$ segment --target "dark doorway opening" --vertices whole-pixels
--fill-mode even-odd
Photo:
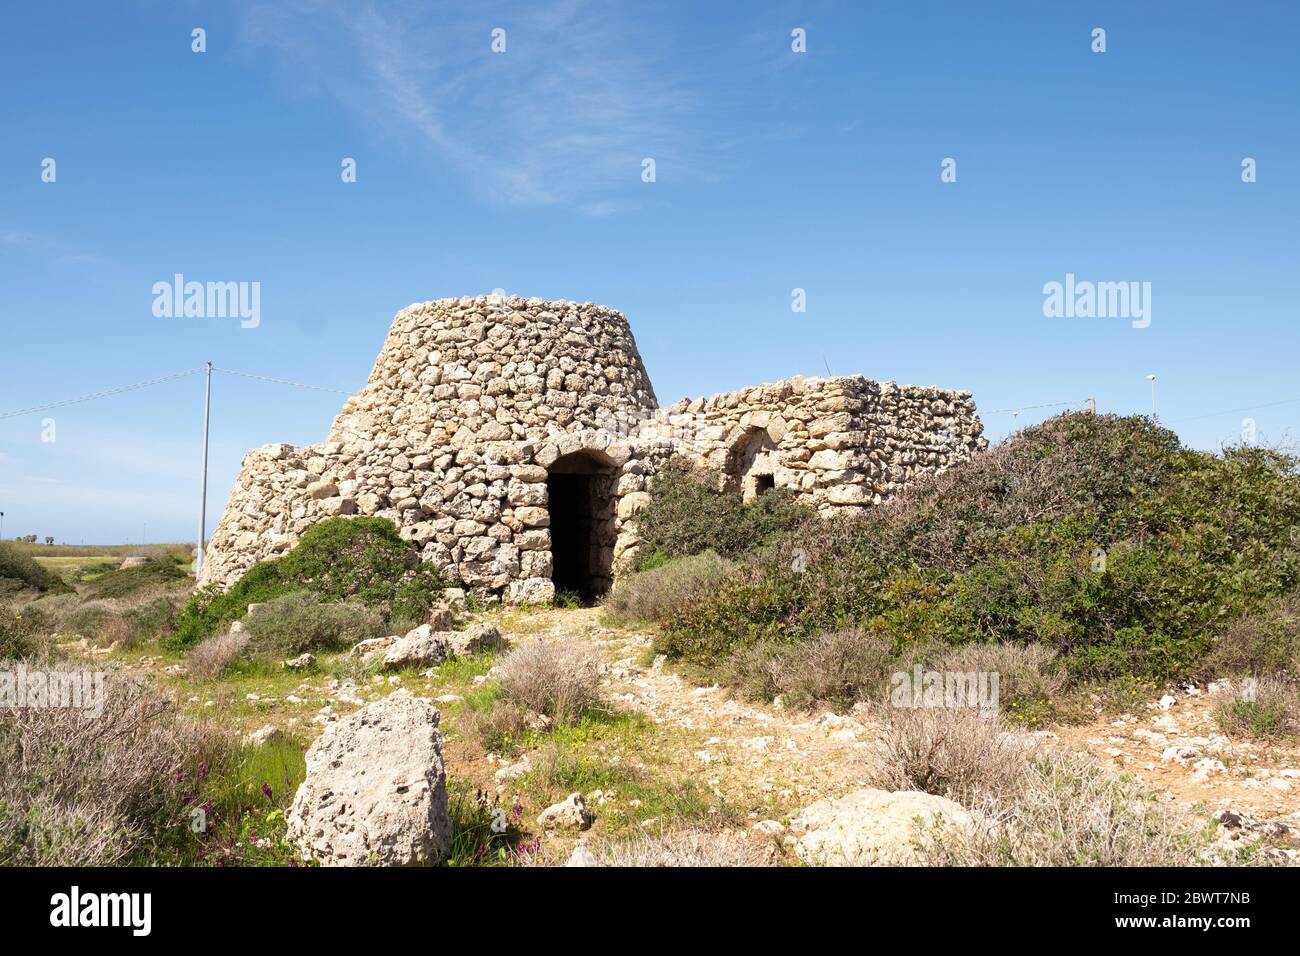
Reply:
[[[759,475],[755,476],[755,496],[760,496],[769,491],[775,488],[775,479],[773,475]]]
[[[607,591],[612,583],[610,568],[612,561],[614,530],[613,467],[590,453],[579,452],[559,458],[551,467],[547,478],[552,557],[552,581],[558,594],[565,592],[576,593],[583,602],[590,602]]]

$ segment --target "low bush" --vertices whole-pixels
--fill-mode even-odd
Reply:
[[[590,645],[576,640],[553,642],[533,638],[506,654],[497,666],[500,672],[499,682],[504,700],[518,705],[527,711],[544,715],[561,725],[572,723],[585,711],[600,704],[600,657]]]
[[[189,580],[189,574],[168,555],[154,556],[141,566],[129,568],[118,568],[105,572],[86,583],[82,589],[82,597],[86,600],[99,600],[119,598],[128,598],[148,593],[179,587]]]
[[[0,866],[96,866],[149,863],[190,840],[189,819],[208,769],[223,758],[229,746],[222,736],[179,718],[174,704],[125,674],[112,672],[103,683],[103,713],[95,715],[64,706],[0,711],[0,768],[21,768],[21,772],[0,772]],[[48,659],[28,661],[29,669],[49,671],[60,666]]]
[[[891,639],[855,627],[818,635],[796,643],[761,642],[741,649],[720,668],[719,677],[752,699],[771,700],[779,694],[788,706],[803,708],[824,705],[838,711],[845,710],[862,700],[882,700],[891,675],[910,666],[897,652]]]
[[[382,635],[385,623],[379,612],[361,604],[329,602],[311,591],[294,591],[271,600],[245,617],[244,625],[250,635],[249,650],[253,655],[269,659],[281,659],[298,655],[308,651],[316,653],[348,648],[365,639]]]
[[[476,741],[486,753],[515,754],[521,750],[527,730],[528,710],[517,701],[495,698],[487,702],[486,706],[472,707],[459,716],[458,723],[465,736]]]
[[[1300,594],[1292,593],[1274,602],[1261,612],[1245,616],[1232,623],[1217,640],[1204,677],[1259,675],[1300,678]]]
[[[70,593],[73,589],[56,575],[51,574],[36,561],[18,548],[8,543],[0,542],[0,599],[12,596],[23,590],[30,590],[47,593]]]
[[[59,634],[68,637],[83,637],[89,640],[97,640],[102,621],[112,612],[106,604],[99,602],[88,602],[67,613],[59,623]]]
[[[41,612],[50,621],[51,633],[56,634],[61,632],[63,623],[67,617],[81,607],[81,601],[78,595],[71,593],[61,593],[59,594],[47,594],[28,604],[27,608]]]
[[[690,602],[696,595],[719,588],[733,571],[734,564],[711,550],[699,554],[663,561],[650,568],[620,577],[605,602],[605,611],[613,621],[663,623],[681,605]]]
[[[812,517],[812,509],[795,504],[792,494],[782,488],[770,491],[745,504],[739,495],[721,492],[719,473],[697,467],[683,457],[674,457],[665,463],[651,483],[649,504],[637,514],[637,527],[640,540],[639,565],[643,568],[653,567],[665,558],[679,558],[710,551],[731,558],[759,549],[779,535]]]
[[[39,611],[29,610],[30,606],[22,608],[16,608],[0,604],[0,660],[17,659],[36,655],[48,647],[48,624]]]
[[[209,637],[187,651],[184,658],[189,673],[197,679],[209,681],[218,679],[238,661],[243,654],[248,644],[248,636],[226,632]]]
[[[1203,845],[1195,835],[1179,832],[1162,810],[1154,795],[1129,778],[1112,776],[1082,756],[1052,752],[1034,756],[1022,765],[1015,786],[976,803],[974,824],[958,833],[950,832],[921,837],[920,856],[926,865],[1059,867],[1066,866],[1132,867],[1185,866],[1197,863],[1197,851]]]
[[[227,592],[208,587],[195,592],[179,617],[174,635],[165,643],[174,649],[185,649],[245,615],[249,603],[265,603],[291,592],[306,590],[332,601],[360,603],[380,613],[384,620],[425,620],[443,585],[434,567],[421,563],[417,549],[401,538],[392,522],[378,517],[328,518],[307,530],[294,548],[282,557],[254,564]]]
[[[989,644],[968,644],[947,650],[933,659],[932,669],[943,672],[998,674],[998,703],[1001,713],[1013,723],[1023,726],[1036,727],[1055,717],[1061,702],[1060,698],[1067,681],[1067,676],[1056,664],[1056,650],[1042,645],[1023,646],[1004,643]]]
[[[1247,678],[1235,682],[1231,692],[1220,695],[1215,702],[1213,712],[1216,723],[1223,733],[1234,736],[1246,736],[1264,740],[1292,737],[1300,732],[1300,688],[1288,681],[1267,677],[1259,679]]]
[[[966,806],[1007,795],[1017,787],[1024,772],[1028,753],[1022,741],[998,717],[984,717],[970,708],[922,707],[889,709],[887,723],[879,741],[881,759],[873,771],[873,785],[890,791],[917,790],[949,798]]]
[[[1071,680],[1102,682],[1127,675],[1154,682],[1201,673],[1214,640],[1235,620],[1300,587],[1300,544],[1291,533],[1300,522],[1300,478],[1295,457],[1261,447],[1236,447],[1217,455],[1183,449],[1175,434],[1144,418],[1070,414],[1050,420],[917,484],[895,500],[850,519],[808,521],[773,539],[724,582],[676,609],[655,644],[660,651],[706,667],[717,665],[739,647],[767,640],[788,643],[855,624],[889,636],[901,647],[927,642],[1039,644],[1054,650]]]
[[[174,629],[179,610],[178,600],[171,597],[160,597],[130,609],[123,613],[130,628],[130,639],[132,643],[138,643],[159,640],[171,634]]]

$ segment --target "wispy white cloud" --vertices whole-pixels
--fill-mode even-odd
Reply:
[[[692,154],[687,120],[695,104],[691,85],[650,7],[637,14],[585,0],[522,3],[490,15],[453,4],[378,4],[340,0],[288,0],[273,4],[258,3],[245,9],[243,36],[252,51],[270,50],[297,93],[331,96],[353,111],[417,138],[488,197],[515,203],[573,202],[593,215],[607,215],[620,207],[601,198],[617,188],[639,184],[642,158],[649,156],[680,171]],[[491,53],[491,31],[498,26],[506,30],[506,53]]]
[[[102,266],[114,264],[112,259],[98,254],[79,250],[56,238],[42,234],[15,228],[0,229],[0,247],[15,255],[24,255],[37,257],[56,265],[83,265]]]

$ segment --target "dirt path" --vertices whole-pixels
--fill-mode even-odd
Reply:
[[[1189,812],[1202,805],[1211,812],[1228,810],[1260,820],[1279,822],[1300,830],[1300,748],[1294,743],[1266,743],[1225,736],[1216,726],[1212,712],[1219,685],[1199,686],[1166,695],[1163,705],[1154,701],[1145,714],[1102,719],[1086,725],[1053,728],[1062,746],[1089,753],[1103,765],[1137,778],[1177,810]]]
[[[553,639],[584,637],[601,647],[611,662],[605,679],[612,701],[649,714],[666,733],[661,744],[676,748],[670,763],[691,769],[719,797],[746,810],[751,820],[782,817],[819,799],[869,785],[867,774],[877,728],[863,707],[848,715],[811,715],[733,699],[727,688],[697,686],[664,666],[662,660],[650,664],[650,634],[605,627],[598,609],[533,612],[526,618],[529,631]],[[1084,725],[1052,727],[1044,737],[1052,745],[1087,754],[1104,768],[1134,777],[1160,796],[1173,812],[1203,818],[1207,812],[1228,810],[1254,820],[1281,823],[1300,833],[1300,747],[1227,738],[1214,726],[1212,693],[1205,686],[1172,694],[1163,707],[1153,700],[1146,714],[1102,718]]]
[[[599,608],[532,612],[527,616],[528,632],[549,639],[584,638],[601,648],[610,663],[604,679],[612,703],[648,714],[661,729],[659,744],[672,750],[669,763],[688,769],[716,796],[741,809],[750,819],[777,818],[826,796],[834,796],[867,785],[865,775],[874,732],[853,716],[810,715],[732,699],[728,688],[697,686],[665,667],[662,658],[650,663],[651,634],[604,626]]]

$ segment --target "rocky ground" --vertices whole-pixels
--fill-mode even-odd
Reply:
[[[599,609],[497,610],[477,618],[498,626],[513,644],[531,638],[590,641],[607,661],[602,681],[616,717],[530,738],[522,754],[487,753],[460,729],[473,698],[491,681],[492,652],[477,653],[437,667],[399,669],[396,673],[371,673],[347,657],[318,662],[305,673],[234,675],[216,683],[196,684],[177,660],[136,652],[113,654],[122,664],[172,688],[185,708],[260,739],[279,733],[307,743],[340,718],[401,688],[434,701],[443,714],[446,777],[496,795],[503,805],[519,807],[526,832],[543,835],[534,846],[538,862],[563,862],[579,844],[638,834],[687,829],[729,834],[768,856],[786,858],[790,826],[809,805],[853,795],[867,787],[879,725],[862,705],[847,714],[813,714],[739,700],[724,687],[698,686],[654,656],[648,632],[607,626]],[[1140,779],[1192,828],[1218,813],[1222,842],[1262,833],[1280,846],[1300,846],[1300,749],[1293,743],[1271,744],[1228,738],[1216,729],[1211,712],[1218,685],[1174,689],[1143,712],[1048,728],[1037,735],[1047,744],[1087,754],[1107,768]],[[593,822],[588,830],[543,824],[548,809],[562,804],[570,789],[581,792]]]

